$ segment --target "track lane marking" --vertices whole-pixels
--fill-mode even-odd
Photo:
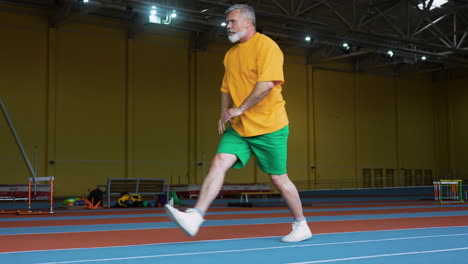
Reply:
[[[290,264],[306,264],[325,263],[336,262],[354,260],[364,259],[377,258],[385,257],[400,256],[406,255],[425,254],[455,251],[468,250],[468,247],[463,247],[461,248],[453,248],[436,250],[424,251],[406,252],[387,254],[373,255],[365,256],[353,257],[345,258],[333,259],[323,260],[313,261],[301,262],[287,263]]]
[[[365,240],[349,241],[329,243],[298,245],[284,246],[272,247],[256,248],[236,249],[232,250],[210,251],[196,252],[180,253],[168,254],[154,255],[138,256],[130,257],[110,258],[96,259],[74,260],[67,261],[49,262],[35,263],[38,264],[58,264],[81,263],[99,262],[106,261],[128,260],[139,259],[159,258],[164,257],[172,257],[194,255],[204,255],[211,254],[230,253],[252,251],[270,250],[279,249],[306,247],[337,245],[378,242],[403,240],[420,239],[432,238],[447,237],[464,236],[468,236],[468,233],[459,233],[461,234],[438,235],[426,236],[404,237],[395,238],[379,239]],[[325,262],[337,261],[339,260],[322,260]],[[464,250],[468,249],[468,247],[464,248],[460,248],[457,250]],[[322,263],[320,262],[303,262],[306,263]],[[397,254],[409,254],[407,253],[394,253]],[[446,249],[449,250],[455,250],[453,249]]]

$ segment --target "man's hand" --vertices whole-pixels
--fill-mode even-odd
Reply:
[[[257,82],[253,90],[250,94],[239,107],[235,108],[229,108],[232,104],[232,99],[230,93],[222,93],[221,113],[221,117],[218,123],[218,130],[219,134],[223,134],[225,130],[225,126],[226,122],[231,122],[232,118],[239,116],[244,112],[265,98],[273,88],[276,84],[272,81],[268,81],[264,82]]]
[[[226,128],[225,126],[226,122],[231,122],[234,117],[240,116],[243,112],[240,108],[229,108],[221,114],[221,117],[219,121],[218,122],[218,130],[219,134],[223,134]]]

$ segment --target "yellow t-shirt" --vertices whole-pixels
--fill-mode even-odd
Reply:
[[[281,84],[284,84],[283,69],[283,53],[275,42],[268,37],[260,33],[256,33],[252,38],[245,42],[237,44],[230,49],[226,54],[224,60],[225,72],[221,89],[221,92],[230,94],[233,100],[234,107],[239,107],[250,94],[253,90],[256,83],[264,81],[275,81],[275,86],[264,99],[247,110],[241,115],[232,120],[232,126],[241,136],[248,137],[270,133],[278,130],[289,124],[285,106],[285,102],[281,93],[282,89]]]

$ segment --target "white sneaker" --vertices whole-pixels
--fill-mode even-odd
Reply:
[[[194,209],[188,209],[184,212],[182,212],[170,205],[166,203],[165,210],[167,214],[175,224],[179,226],[187,235],[191,236],[195,236],[204,220],[200,213]]]
[[[304,221],[297,222],[293,222],[292,227],[293,229],[291,233],[281,239],[282,242],[298,242],[306,240],[311,238],[312,237],[312,233],[305,219]]]

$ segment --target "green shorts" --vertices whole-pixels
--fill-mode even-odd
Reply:
[[[274,132],[262,135],[250,137],[241,137],[231,126],[227,129],[222,137],[218,147],[217,153],[227,153],[236,155],[238,159],[232,167],[235,168],[243,168],[254,153],[257,158],[258,163],[261,170],[269,174],[276,175],[287,173],[287,144],[289,132],[289,124],[283,128]]]

